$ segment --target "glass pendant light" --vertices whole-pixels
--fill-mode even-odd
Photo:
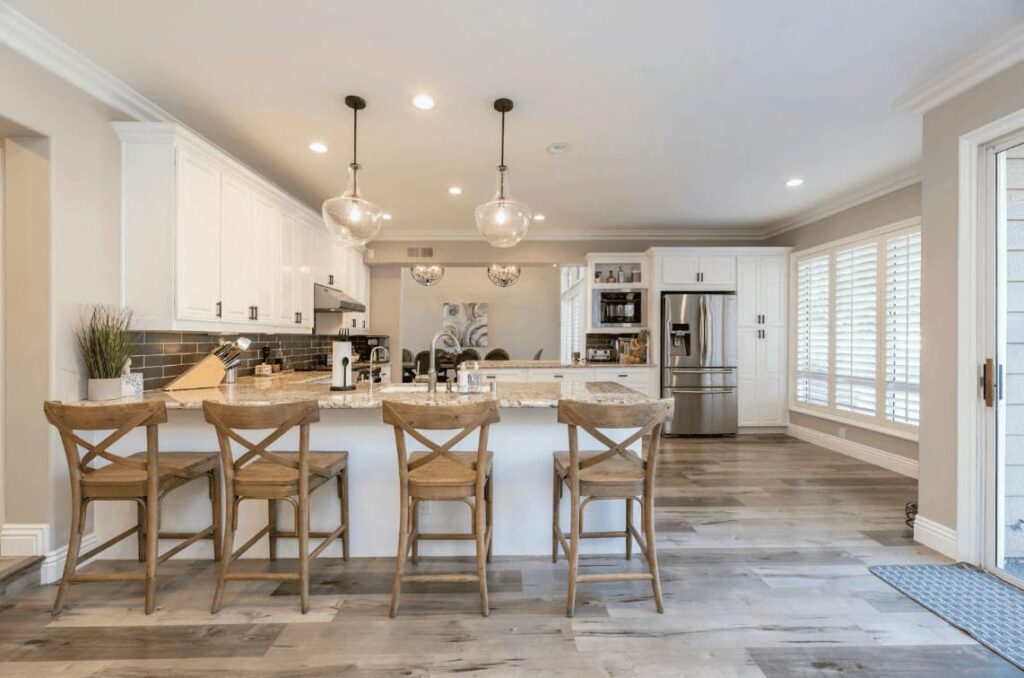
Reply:
[[[378,234],[381,228],[384,214],[382,208],[362,198],[359,182],[359,172],[361,168],[357,161],[357,120],[358,112],[366,107],[366,101],[361,97],[350,95],[345,98],[346,105],[353,110],[353,158],[349,165],[347,189],[340,196],[326,200],[322,207],[323,219],[330,233],[339,240],[348,244],[364,245]]]
[[[510,287],[516,283],[520,276],[521,270],[519,266],[515,265],[504,265],[494,264],[488,267],[488,276],[492,283],[499,287],[504,288]]]
[[[410,273],[413,279],[421,285],[429,287],[434,285],[442,279],[445,271],[444,267],[437,265],[418,265],[410,268]]]
[[[507,174],[508,170],[504,158],[505,116],[513,107],[513,102],[506,98],[500,98],[494,101],[494,109],[501,113],[501,159],[498,167],[497,190],[492,200],[477,207],[475,211],[475,220],[478,229],[493,247],[506,248],[515,246],[525,237],[532,219],[531,209],[525,204],[512,199],[509,190]]]

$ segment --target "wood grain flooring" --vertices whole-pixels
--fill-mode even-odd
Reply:
[[[947,562],[935,553],[914,543],[903,523],[903,505],[916,499],[915,481],[784,436],[764,435],[731,439],[666,441],[659,473],[657,525],[666,614],[656,615],[647,582],[582,585],[574,619],[565,618],[566,564],[543,558],[504,558],[497,555],[489,571],[492,616],[481,618],[473,586],[407,587],[400,618],[387,619],[391,559],[322,560],[314,563],[310,614],[298,614],[294,586],[270,582],[239,582],[228,588],[221,614],[208,614],[215,573],[211,562],[171,561],[162,568],[157,612],[144,616],[139,586],[79,584],[72,588],[66,614],[55,621],[48,613],[55,587],[36,586],[0,607],[0,676],[240,676],[431,675],[448,674],[610,676],[1016,676],[1015,668],[868,573],[869,565]],[[583,558],[580,572],[642,570],[643,562],[610,555]],[[415,567],[419,572],[473,566],[472,560],[426,561]],[[289,568],[289,562],[245,561],[239,566],[254,569]],[[136,562],[98,562],[92,569],[137,568]],[[367,517],[353,516],[354,529]]]

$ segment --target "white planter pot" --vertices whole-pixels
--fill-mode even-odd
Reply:
[[[119,377],[116,378],[100,379],[88,379],[88,400],[93,401],[100,401],[116,399],[122,397],[122,379]]]

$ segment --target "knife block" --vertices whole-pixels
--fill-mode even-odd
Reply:
[[[163,387],[162,391],[171,391],[206,388],[214,388],[220,385],[224,378],[226,373],[223,362],[215,355],[210,354],[194,365],[188,370]]]

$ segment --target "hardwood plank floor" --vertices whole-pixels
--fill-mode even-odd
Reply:
[[[208,614],[214,571],[211,562],[173,561],[162,567],[157,612],[143,615],[141,586],[88,584],[73,586],[66,615],[54,621],[48,613],[55,587],[37,586],[0,608],[0,675],[195,676],[214,674],[261,676],[494,674],[608,676],[772,676],[819,675],[869,676],[1012,675],[1016,669],[868,573],[868,565],[948,562],[915,542],[903,524],[904,503],[916,500],[915,481],[779,434],[728,439],[667,441],[659,474],[657,526],[666,614],[657,615],[645,581],[582,585],[575,619],[565,618],[566,564],[543,558],[496,558],[490,570],[492,616],[481,618],[473,586],[406,587],[400,617],[388,620],[391,559],[326,560],[315,563],[311,613],[299,615],[294,585],[269,582],[231,583],[220,615]],[[584,558],[580,571],[641,571],[643,562],[612,555]],[[138,563],[100,562],[93,569],[134,568]],[[424,571],[454,564],[425,561],[417,567]],[[270,569],[269,562],[249,562],[246,567]],[[621,552],[622,541],[609,542],[609,551]]]

